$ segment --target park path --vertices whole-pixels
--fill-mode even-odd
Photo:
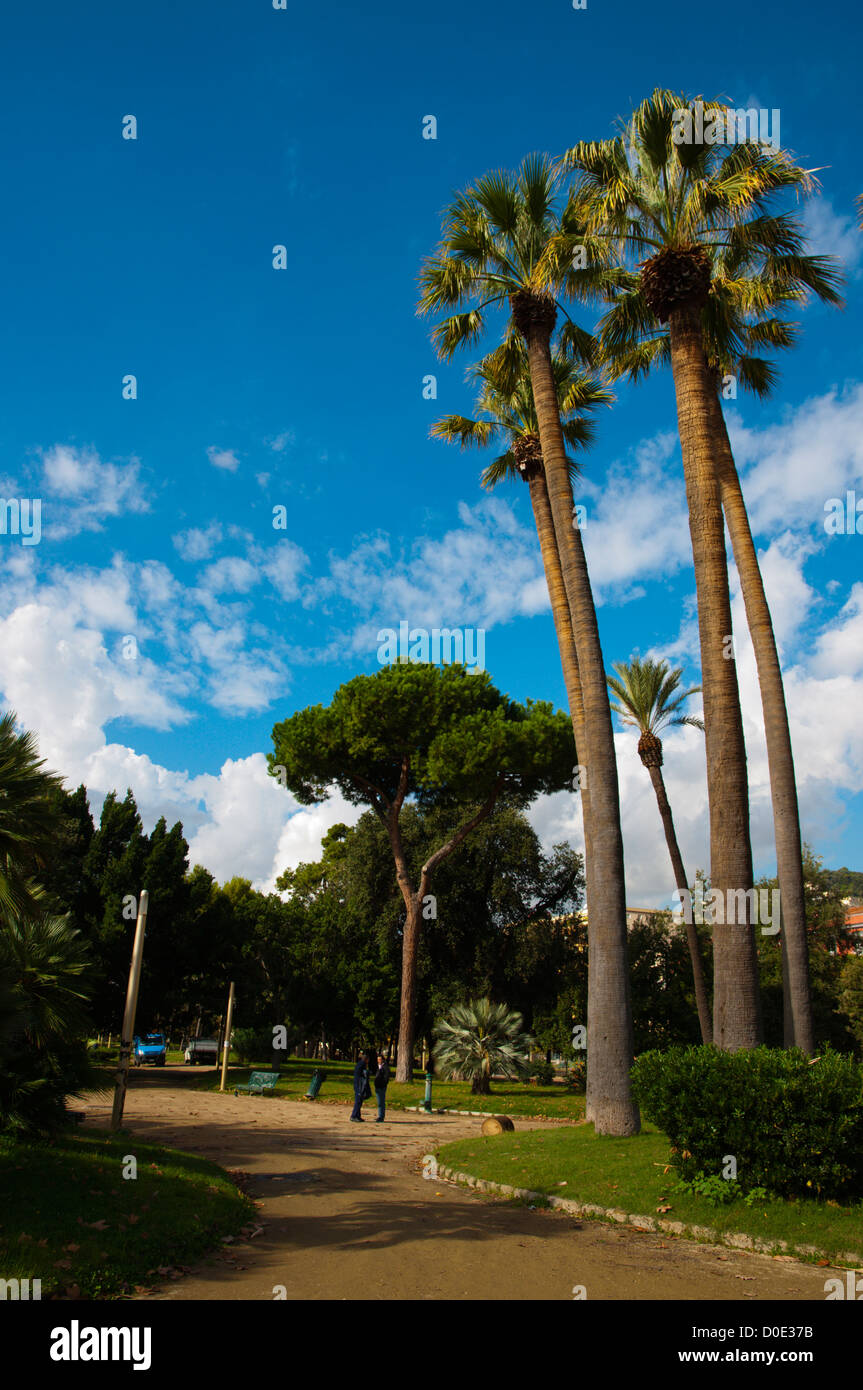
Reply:
[[[194,1073],[179,1068],[132,1073],[124,1123],[134,1136],[196,1153],[250,1175],[247,1190],[259,1203],[260,1236],[248,1241],[237,1240],[219,1254],[199,1262],[187,1277],[162,1285],[152,1300],[272,1300],[281,1285],[288,1300],[352,1299],[493,1300],[572,1299],[574,1286],[584,1286],[588,1300],[823,1300],[828,1269],[580,1220],[560,1212],[529,1210],[422,1177],[420,1159],[435,1143],[479,1134],[480,1118],[390,1111],[385,1124],[349,1124],[349,1106],[222,1094],[189,1089]],[[105,1125],[108,1112],[103,1100],[87,1104],[88,1122]],[[544,1127],[542,1121],[515,1121],[517,1129]]]

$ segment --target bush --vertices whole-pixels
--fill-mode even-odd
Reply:
[[[577,1093],[586,1093],[586,1060],[582,1057],[577,1057],[570,1065],[565,1080],[566,1088]]]
[[[539,1085],[544,1086],[550,1086],[554,1082],[556,1074],[555,1068],[551,1064],[544,1062],[532,1064],[530,1074],[532,1079],[535,1077]]]
[[[760,1188],[785,1196],[853,1197],[863,1194],[863,1072],[852,1058],[827,1051],[814,1063],[801,1051],[761,1047],[729,1054],[714,1047],[692,1046],[642,1054],[632,1070],[634,1095],[646,1116],[670,1138],[673,1164],[685,1182],[696,1182],[722,1175],[730,1155],[735,1159],[740,1193]]]
[[[286,1055],[282,1052],[274,1054],[272,1029],[247,1027],[232,1029],[231,1046],[241,1065],[251,1065],[255,1063],[265,1063],[269,1067],[279,1063]]]

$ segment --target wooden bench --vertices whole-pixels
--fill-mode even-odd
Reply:
[[[239,1095],[241,1091],[250,1094],[258,1094],[273,1093],[280,1076],[279,1072],[252,1071],[248,1083],[235,1086],[234,1095]]]

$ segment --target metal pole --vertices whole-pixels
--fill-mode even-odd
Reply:
[[[220,1092],[225,1091],[229,1055],[231,1043],[232,1019],[233,1015],[235,992],[235,986],[233,980],[230,984],[224,1040]]]
[[[140,894],[137,919],[120,1042],[120,1051],[115,1083],[115,1091],[112,1114],[111,1129],[115,1131],[121,1128],[125,1101],[130,1053],[133,1038],[139,986],[142,967],[146,922],[148,907],[148,893],[145,888]]]

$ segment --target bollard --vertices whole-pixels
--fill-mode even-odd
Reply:
[[[429,1069],[426,1074],[426,1082],[425,1095],[422,1107],[426,1112],[431,1112],[432,1106],[432,1090],[433,1074]]]
[[[315,1069],[308,1089],[306,1093],[306,1098],[314,1100],[317,1096],[326,1077],[326,1072],[321,1069]]]

